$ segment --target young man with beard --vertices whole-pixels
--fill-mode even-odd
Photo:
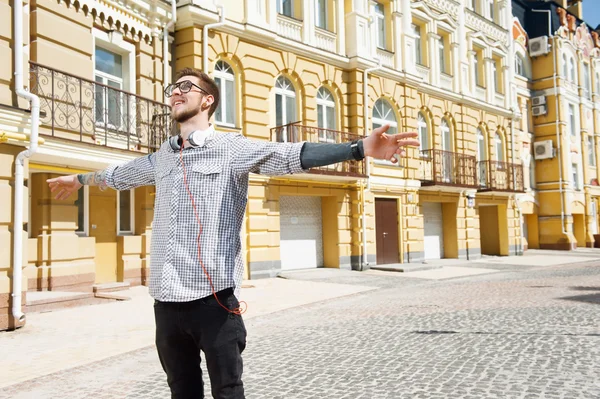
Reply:
[[[214,399],[244,398],[242,379],[242,353],[246,344],[246,331],[240,314],[238,298],[243,274],[240,233],[246,207],[249,173],[280,175],[304,172],[311,167],[328,165],[347,160],[359,160],[367,156],[397,162],[396,155],[404,155],[404,146],[417,146],[416,133],[386,134],[387,126],[376,129],[367,137],[356,142],[339,144],[284,143],[250,140],[239,134],[229,133],[216,133],[209,120],[219,104],[219,88],[207,74],[195,69],[187,68],[178,73],[176,83],[166,88],[165,93],[170,99],[172,119],[180,124],[180,135],[165,142],[157,152],[98,172],[52,178],[48,182],[57,199],[65,199],[84,185],[93,185],[121,190],[147,185],[156,185],[155,207],[152,237],[149,291],[155,300],[156,346],[173,398],[203,398],[204,394],[200,363],[200,351],[204,351]]]

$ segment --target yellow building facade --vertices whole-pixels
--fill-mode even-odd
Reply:
[[[600,44],[599,35],[583,22],[583,1],[561,1],[545,4],[514,1],[515,15],[513,34],[516,55],[516,71],[517,93],[520,112],[517,134],[521,135],[523,144],[521,157],[525,165],[530,189],[521,197],[525,239],[529,248],[568,249],[597,246],[594,236],[598,234],[598,198],[600,188],[598,184],[598,137],[600,130]]]
[[[212,120],[218,131],[235,131],[257,140],[274,141],[346,142],[363,136],[379,125],[390,124],[390,132],[417,131],[422,144],[397,163],[369,160],[319,168],[302,175],[271,177],[252,175],[242,239],[247,278],[272,277],[289,270],[323,267],[363,270],[376,265],[411,263],[443,258],[477,259],[483,255],[520,255],[526,243],[522,233],[522,210],[528,206],[538,213],[537,199],[525,201],[532,196],[522,158],[525,135],[520,131],[516,95],[512,5],[506,1],[399,0],[379,1],[355,0],[243,0],[179,2],[170,37],[162,35],[173,16],[171,3],[156,1],[126,5],[106,0],[91,3],[39,0],[25,8],[26,35],[24,43],[29,90],[40,98],[40,135],[45,141],[26,163],[25,223],[15,230],[24,235],[23,280],[23,309],[35,309],[35,299],[46,291],[71,292],[93,296],[94,290],[129,284],[145,284],[149,260],[154,188],[145,186],[128,192],[100,191],[90,186],[66,201],[54,201],[45,182],[50,176],[99,170],[114,162],[123,162],[155,150],[172,130],[162,91],[175,69],[194,67],[206,70],[221,86],[221,104]],[[15,158],[25,145],[31,126],[28,103],[15,95],[11,80],[15,63],[4,65],[0,85],[0,127],[8,139],[0,146],[3,202],[14,206],[13,183]],[[11,314],[13,254],[10,249],[0,253],[0,329],[22,325]],[[0,236],[4,248],[12,248],[13,209],[1,211]],[[0,31],[6,56],[13,57],[8,44],[14,32]],[[8,27],[11,5],[6,1],[3,16]]]

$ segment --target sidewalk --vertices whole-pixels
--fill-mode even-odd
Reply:
[[[132,298],[128,301],[78,307],[39,313],[28,313],[26,326],[16,331],[0,333],[0,346],[3,360],[0,364],[0,388],[66,369],[83,365],[152,345],[154,344],[154,328],[153,299],[149,296],[147,287],[139,286],[118,293]],[[241,293],[241,300],[246,301],[248,306],[243,318],[248,319],[289,308],[375,289],[367,286],[324,283],[273,278],[271,279],[245,281]],[[339,273],[354,273],[345,271]]]

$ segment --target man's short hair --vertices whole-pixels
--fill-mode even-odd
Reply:
[[[176,73],[176,81],[185,76],[192,76],[197,77],[200,81],[199,86],[208,93],[214,97],[214,101],[209,110],[209,118],[213,115],[219,104],[220,99],[220,95],[219,88],[213,79],[208,75],[199,69],[187,67]]]

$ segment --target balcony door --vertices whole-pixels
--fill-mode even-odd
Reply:
[[[123,56],[104,49],[100,47],[96,47],[95,52],[95,80],[97,84],[95,87],[95,119],[96,125],[100,128],[104,128],[113,131],[122,131],[126,126],[126,108],[125,103],[126,99],[122,91],[124,84],[124,79]]]
[[[441,167],[442,181],[446,183],[451,183],[453,174],[453,155],[452,148],[451,133],[450,128],[446,120],[444,119],[441,124],[440,131],[441,129],[441,144],[442,150],[441,163]]]
[[[336,143],[336,136],[335,131],[336,127],[335,104],[334,99],[330,91],[324,87],[320,87],[317,93],[317,103],[318,127],[320,128],[319,133],[318,141],[323,142]]]
[[[487,165],[487,156],[485,140],[482,130],[479,127],[477,130],[477,150],[478,172],[478,183],[480,187],[486,187]]]
[[[296,95],[294,86],[292,84],[287,78],[281,76],[277,78],[275,86],[276,126],[279,127],[277,141],[288,142],[288,141],[295,142],[302,141],[301,138],[297,138],[291,137],[294,133],[293,129],[288,125],[296,121]]]

